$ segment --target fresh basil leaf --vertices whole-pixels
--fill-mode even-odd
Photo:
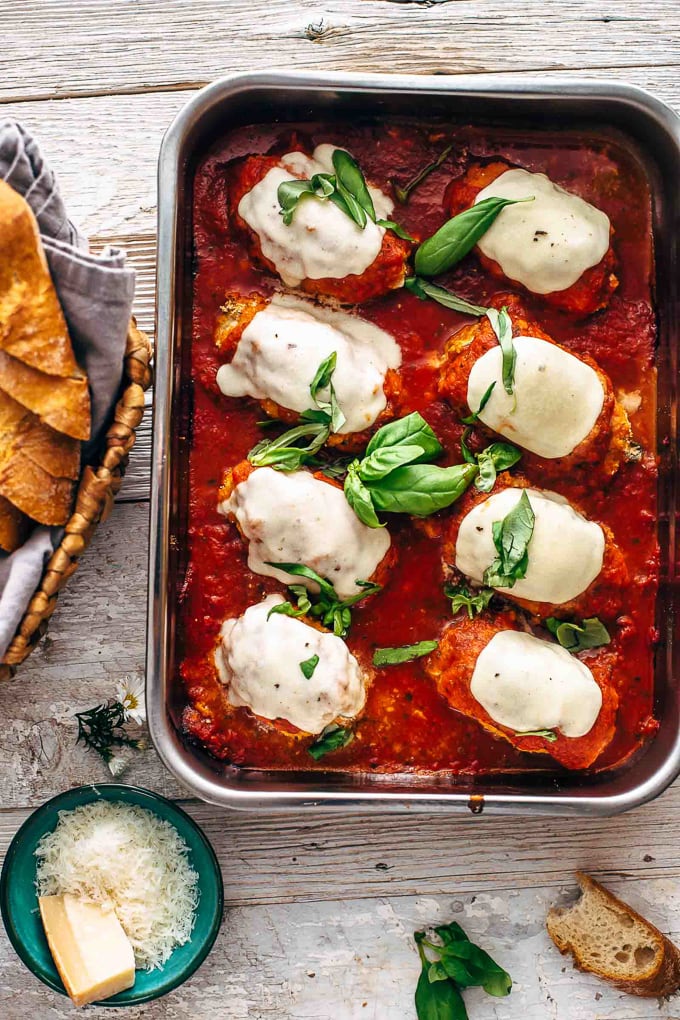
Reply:
[[[489,588],[476,589],[473,594],[465,585],[455,585],[446,584],[444,591],[445,595],[451,600],[451,607],[452,615],[456,615],[461,609],[465,609],[470,620],[487,608],[495,592]]]
[[[290,225],[295,210],[301,198],[307,194],[314,195],[314,186],[310,180],[291,179],[291,180],[282,182],[277,189],[277,196],[280,207],[280,211],[285,225]]]
[[[573,654],[589,649],[602,646],[610,643],[611,638],[605,626],[597,617],[583,619],[581,626],[573,622],[564,621],[551,617],[545,620],[546,627],[557,639],[560,645]]]
[[[329,198],[336,191],[336,181],[333,175],[326,173],[313,174],[310,182],[312,186],[315,196],[321,200]]]
[[[431,983],[428,975],[429,967],[424,965],[419,978],[415,994],[415,1006],[418,1020],[468,1020],[468,1015],[461,994],[453,983],[449,981],[438,981]]]
[[[461,422],[466,425],[475,425],[479,419],[479,416],[487,404],[496,385],[495,379],[489,386],[483,395],[477,411],[472,413],[468,416],[461,419]]]
[[[528,564],[528,548],[533,532],[535,517],[525,489],[522,493],[517,503],[502,521],[492,523],[493,540],[498,556],[484,573],[484,584],[490,587],[513,587],[516,581],[526,576]]]
[[[311,568],[303,564],[267,561],[264,562],[268,565],[290,575],[303,577],[311,581],[317,585],[321,593],[332,600],[339,601],[334,587],[328,580],[323,578]]]
[[[365,452],[365,458],[369,457],[375,450],[385,447],[410,446],[419,446],[422,451],[421,460],[434,459],[442,453],[443,449],[430,425],[417,411],[391,422],[378,429],[369,442]]]
[[[373,657],[373,665],[378,667],[401,664],[428,655],[438,647],[438,640],[425,640],[414,644],[391,648],[379,648],[375,650]]]
[[[320,660],[318,655],[316,654],[308,659],[300,662],[299,665],[302,673],[306,679],[311,679]]]
[[[461,451],[465,462],[469,464],[476,465],[477,463],[477,458],[470,448],[467,441],[472,431],[472,428],[466,428],[462,434],[460,443],[461,447]]]
[[[372,528],[384,527],[377,516],[376,511],[372,498],[371,492],[362,480],[359,474],[360,461],[356,460],[349,464],[344,484],[344,493],[348,502],[361,522]]]
[[[436,926],[434,930],[445,945],[457,941],[469,941],[468,937],[461,926],[456,922],[451,922],[445,925]]]
[[[421,244],[416,252],[414,262],[416,274],[426,276],[436,276],[447,271],[459,262],[475,245],[487,231],[504,207],[520,202],[533,201],[533,195],[524,199],[508,199],[492,197],[483,200],[450,219],[433,235]]]
[[[338,433],[345,423],[346,419],[338,404],[332,381],[332,377],[336,369],[337,359],[337,353],[333,352],[321,362],[310,385],[310,395],[317,405],[319,411],[307,410],[300,416],[304,419],[320,421],[329,424],[331,432]],[[329,390],[329,397],[328,401],[319,399],[319,390]]]
[[[518,732],[516,732],[516,736],[521,737],[526,737],[533,736],[540,737],[552,743],[558,740],[558,735],[553,730],[543,729],[542,730]]]
[[[428,980],[432,983],[444,980],[448,980],[448,975],[442,964],[439,961],[430,965],[428,972]]]
[[[331,200],[363,230],[368,220],[367,212],[360,202],[338,181],[336,192],[331,196]]]
[[[431,299],[443,306],[458,312],[476,317],[480,317],[486,314],[487,308],[470,303],[442,287],[416,276],[407,278],[404,282],[404,287],[413,293],[422,300]]]
[[[334,351],[320,363],[309,387],[312,399],[316,401],[319,390],[328,388],[337,364],[337,352]]]
[[[299,600],[295,608],[290,601],[286,601],[273,606],[269,611],[267,615],[267,621],[273,614],[281,614],[297,618],[307,614],[311,608],[311,601],[308,598]]]
[[[487,493],[491,491],[495,483],[497,475],[496,468],[492,459],[483,450],[478,456],[477,463],[478,461],[479,472],[475,480],[474,485],[480,492]]]
[[[335,724],[331,724],[324,729],[321,734],[307,749],[311,757],[318,761],[320,758],[329,753],[347,746],[354,738],[353,731],[343,728]]]
[[[376,216],[373,201],[369,191],[362,171],[351,155],[345,150],[338,148],[332,153],[332,162],[340,192],[345,198],[349,195],[365,213],[375,222]]]
[[[502,352],[502,377],[504,388],[509,395],[513,395],[514,375],[516,360],[516,352],[513,341],[512,328],[512,322],[505,306],[499,312],[491,307],[487,311],[487,316],[495,333]]]
[[[404,228],[394,221],[382,219],[377,219],[375,224],[393,232],[398,237],[411,243],[415,243],[415,240]]]
[[[390,474],[370,486],[370,497],[376,510],[397,513],[406,513],[416,516],[427,516],[452,504],[464,493],[477,473],[476,465],[462,464],[446,467],[440,467],[428,464],[412,464],[394,469]]]
[[[247,455],[249,462],[258,467],[268,466],[281,471],[294,471],[310,461],[316,453],[325,443],[328,438],[330,430],[328,424],[314,422],[300,425],[271,440],[265,439],[256,444]],[[308,439],[307,443],[301,446],[293,445],[303,439]]]
[[[402,186],[393,183],[395,197],[400,204],[407,204],[411,193],[417,187],[436,169],[442,165],[454,147],[454,143],[449,143],[436,159],[421,170],[406,184]]]
[[[456,959],[465,962],[469,977],[468,985],[480,985],[488,994],[498,997],[504,997],[511,993],[512,981],[508,974],[480,947],[466,939],[445,946],[441,951],[442,961],[446,967],[446,961]]]
[[[375,450],[359,463],[358,472],[363,482],[374,482],[383,478],[396,468],[421,459],[424,453],[421,446],[407,444],[391,447],[381,447]]]
[[[521,451],[512,445],[501,442],[492,444],[477,455],[477,461],[479,468],[479,474],[474,483],[476,488],[482,492],[490,492],[495,483],[498,472],[508,469],[518,462],[522,456]]]

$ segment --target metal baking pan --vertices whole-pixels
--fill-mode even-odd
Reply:
[[[147,702],[151,737],[164,764],[194,795],[217,805],[234,808],[362,805],[432,809],[459,807],[496,812],[611,815],[641,804],[660,794],[680,774],[680,656],[678,652],[678,563],[676,558],[678,346],[680,341],[678,239],[680,216],[680,121],[669,108],[639,89],[614,83],[563,79],[516,79],[478,76],[434,77],[323,73],[297,74],[275,73],[227,76],[197,93],[177,116],[165,136],[160,153],[159,178],[156,381],[152,473],[150,565],[147,658]],[[235,127],[252,123],[342,119],[359,113],[364,117],[412,117],[415,109],[431,118],[555,128],[560,126],[613,127],[628,137],[642,158],[652,187],[659,325],[659,370],[658,429],[661,457],[659,533],[662,555],[658,624],[661,640],[657,651],[655,709],[661,725],[656,737],[629,763],[610,771],[589,775],[542,772],[488,776],[346,774],[263,771],[224,765],[184,738],[176,725],[183,704],[174,664],[174,594],[187,502],[175,408],[183,377],[183,340],[190,335],[192,174],[197,160],[210,144]]]

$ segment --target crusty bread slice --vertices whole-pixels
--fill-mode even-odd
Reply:
[[[45,424],[76,439],[86,440],[90,437],[91,415],[89,391],[85,375],[79,372],[71,377],[51,376],[30,366],[0,350],[0,389],[38,416]]]
[[[7,500],[0,496],[0,550],[7,552],[12,552],[24,543],[29,531],[31,523],[27,517]]]
[[[571,908],[551,908],[547,918],[547,931],[561,953],[571,952],[576,968],[591,972],[614,983],[623,991],[640,996],[655,997],[671,995],[680,988],[680,951],[655,927],[593,879],[581,872],[576,872],[582,895]]]
[[[62,377],[72,377],[78,370],[65,320],[50,274],[35,218],[27,202],[5,182],[0,179],[0,348],[12,356],[49,374]]]

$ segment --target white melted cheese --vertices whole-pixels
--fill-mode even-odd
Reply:
[[[482,583],[484,573],[497,556],[492,533],[492,522],[502,521],[517,504],[523,491],[527,493],[535,518],[533,533],[528,546],[528,565],[525,578],[518,580],[512,588],[499,587],[498,590],[519,598],[558,605],[569,601],[585,591],[602,570],[605,545],[604,533],[599,525],[586,519],[572,508],[564,498],[552,492],[510,487],[495,493],[472,509],[462,520],[456,544],[455,564],[458,570],[476,582]]]
[[[268,561],[304,564],[332,583],[341,599],[358,593],[357,580],[369,580],[390,547],[391,541],[387,528],[369,528],[360,521],[349,505],[341,489],[318,479],[306,471],[286,473],[263,467],[253,471],[245,481],[237,485],[229,499],[219,505],[220,512],[233,515],[245,537],[249,540],[248,565],[253,572],[277,578],[285,583],[302,584],[316,592],[317,584],[267,565]]]
[[[528,634],[514,631],[502,631],[494,636],[478,656],[471,682],[471,693],[495,722],[521,733],[543,729],[558,730],[567,737],[581,737],[592,729],[602,706],[602,693],[587,666],[561,647]]]
[[[604,390],[596,372],[588,365],[560,347],[539,338],[519,335],[513,339],[516,355],[513,395],[506,394],[502,379],[502,352],[500,346],[495,346],[484,353],[474,364],[468,380],[467,400],[470,410],[477,411],[485,393],[492,382],[496,383],[489,399],[479,416],[482,422],[511,441],[540,456],[547,458],[563,457],[572,452],[589,434],[601,412],[604,401]]]
[[[297,286],[305,279],[343,278],[349,275],[360,275],[373,263],[381,250],[385,229],[368,220],[363,230],[332,202],[304,197],[297,205],[291,223],[287,226],[283,221],[277,195],[280,184],[298,176],[309,179],[316,173],[334,173],[331,159],[336,146],[325,144],[316,147],[311,158],[301,152],[288,153],[281,158],[280,166],[271,168],[263,179],[241,198],[238,208],[239,215],[258,236],[263,255],[272,262],[284,283],[289,286]],[[394,204],[382,191],[369,187],[378,219],[388,219]]]
[[[607,252],[610,241],[610,221],[606,214],[577,196],[555,185],[546,175],[513,168],[507,171],[478,193],[474,204],[491,197],[519,199],[534,196],[534,201],[505,207],[477,244],[483,254],[497,262],[508,278],[519,282],[534,293],[545,294],[564,290],[575,284],[585,270],[598,264]]]
[[[348,313],[316,305],[292,296],[279,295],[257,314],[244,330],[231,363],[220,367],[217,374],[217,384],[224,395],[237,397],[246,395],[260,399],[269,399],[290,410],[301,412],[316,406],[310,395],[310,385],[321,362],[335,351],[337,361],[332,380],[338,403],[347,420],[339,432],[345,434],[360,431],[372,425],[387,403],[383,387],[386,370],[399,368],[402,352],[393,337],[375,325]],[[320,390],[318,396],[321,400],[328,400],[329,390]]]
[[[319,631],[300,620],[281,614],[268,615],[272,607],[284,601],[280,595],[274,595],[251,607],[239,618],[226,620],[222,625],[215,660],[220,678],[228,688],[228,699],[233,706],[247,706],[254,714],[270,720],[283,719],[304,731],[315,734],[339,717],[354,717],[362,710],[365,700],[364,680],[358,664],[343,640],[333,634]],[[303,674],[300,664],[318,655],[318,661],[309,679]]]

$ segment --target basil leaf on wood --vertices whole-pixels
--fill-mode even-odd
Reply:
[[[509,395],[513,395],[514,375],[516,360],[516,352],[513,341],[512,330],[512,322],[506,308],[504,306],[499,312],[492,308],[487,309],[487,314],[502,351],[502,377],[504,388]]]
[[[454,147],[453,141],[443,149],[436,159],[427,165],[422,169],[408,182],[405,185],[401,186],[393,182],[395,196],[398,202],[404,205],[408,203],[411,192],[421,184],[431,173],[442,165]]]
[[[436,276],[453,267],[468,253],[487,231],[504,207],[520,202],[533,201],[533,196],[522,199],[510,199],[491,197],[483,200],[451,218],[433,235],[421,244],[416,252],[414,262],[416,274],[426,276]]]
[[[335,724],[331,724],[324,729],[320,735],[307,749],[311,757],[318,761],[320,758],[329,753],[347,746],[354,738],[353,731],[346,729]]]
[[[310,593],[304,585],[288,584],[289,590],[296,596],[297,604],[295,608],[290,601],[275,605],[270,611],[267,618],[274,613],[280,613],[294,617],[306,615],[319,620],[326,627],[333,630],[336,636],[345,637],[351,625],[351,607],[365,598],[382,590],[381,584],[357,579],[355,583],[360,591],[342,601],[331,582],[321,577],[317,572],[303,564],[279,563],[270,561],[267,564],[295,576],[301,576],[314,582],[319,588],[319,593]]]
[[[558,735],[553,730],[543,729],[543,730],[519,732],[515,733],[517,737],[526,737],[533,736],[540,737],[552,743],[558,740]]]
[[[489,588],[476,589],[472,592],[464,585],[457,585],[447,584],[444,589],[444,593],[451,601],[451,607],[452,615],[456,615],[463,607],[467,612],[468,616],[471,620],[487,608],[495,592]]]
[[[429,982],[429,965],[422,968],[415,994],[415,1006],[418,1020],[468,1020],[468,1015],[461,995],[456,986],[449,981],[443,981]]]
[[[597,617],[584,619],[580,625],[573,622],[563,621],[550,616],[545,622],[546,627],[557,639],[560,645],[573,654],[589,649],[602,646],[610,643],[611,638],[605,626]]]
[[[298,426],[271,440],[265,439],[256,444],[247,455],[249,462],[258,467],[269,466],[277,470],[290,472],[296,470],[313,459],[314,455],[326,442],[330,433],[330,425],[318,422],[310,422]],[[295,444],[304,439],[309,441],[299,446]]]
[[[469,464],[461,464],[448,467],[440,467],[428,464],[412,464],[394,470],[383,479],[370,485],[370,494],[375,510],[388,512],[405,513],[417,516],[427,516],[447,507],[457,500],[467,489],[477,473],[477,468]]]
[[[484,572],[484,584],[491,587],[513,587],[516,581],[526,576],[528,564],[528,548],[534,529],[535,516],[525,489],[523,490],[518,502],[502,521],[495,521],[492,525],[493,540],[498,556]]]
[[[401,664],[428,655],[438,647],[438,640],[425,640],[414,644],[390,648],[376,648],[373,657],[373,665],[378,667]]]
[[[308,659],[300,662],[299,665],[302,673],[306,679],[311,679],[319,662],[319,657],[316,653]]]
[[[468,416],[461,419],[461,422],[466,425],[471,425],[476,424],[479,419],[479,416],[487,404],[496,385],[495,379],[488,387],[482,397],[477,411],[472,413]]]
[[[422,300],[432,299],[443,306],[461,313],[476,317],[480,317],[486,314],[487,308],[473,304],[459,297],[443,287],[434,284],[417,276],[406,278],[403,286]]]

